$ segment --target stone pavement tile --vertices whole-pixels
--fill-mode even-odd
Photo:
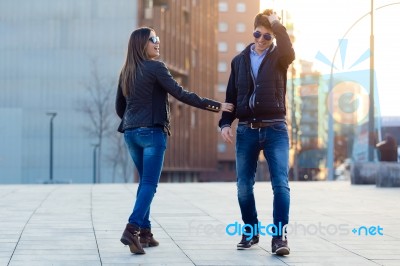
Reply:
[[[204,266],[219,266],[217,265],[226,266],[228,265],[245,266],[261,265],[266,266],[277,266],[288,265],[276,260],[275,260],[267,258],[263,258],[259,257],[261,258],[252,258],[249,262],[245,261],[226,260],[222,261],[207,260],[197,261],[196,260],[195,265]]]
[[[120,241],[119,240],[117,236],[122,235],[124,228],[122,228],[118,230],[100,230],[96,229],[95,231],[96,237],[97,239],[109,241],[110,240],[116,241],[116,240]]]
[[[380,265],[391,266],[396,266],[400,265],[400,260],[392,260],[388,259],[385,259],[381,260],[371,260],[374,262]]]
[[[30,224],[27,224],[23,232],[23,236],[25,233],[29,235],[42,234],[57,234],[57,233],[61,235],[64,234],[69,234],[84,233],[82,234],[89,233],[93,233],[93,228],[87,228],[75,227],[67,226],[61,227],[63,226],[43,227],[38,227],[30,226]]]
[[[283,262],[282,262],[278,256],[264,255],[260,256],[256,256],[242,257],[239,259],[210,259],[194,260],[195,265],[235,265],[239,266],[256,265],[281,266],[286,265],[288,265]]]
[[[34,240],[30,241],[24,240],[19,242],[17,248],[17,249],[28,250],[52,249],[56,250],[61,248],[65,250],[65,249],[69,249],[74,250],[79,249],[83,250],[87,249],[91,250],[92,249],[97,249],[97,245],[95,241],[88,240],[80,241],[63,241],[56,239],[58,240],[46,241]]]
[[[56,229],[65,229],[82,230],[87,229],[85,230],[89,232],[92,230],[93,226],[91,221],[90,220],[86,221],[59,221],[63,219],[59,218],[58,220],[52,221],[47,221],[38,223],[34,221],[30,221],[30,222],[26,227],[27,230]]]
[[[238,241],[234,243],[230,243],[208,242],[209,243],[205,242],[200,243],[194,240],[192,241],[181,241],[177,243],[181,249],[185,251],[192,250],[216,250],[220,251],[221,250],[236,251],[236,245]]]
[[[39,257],[43,255],[53,255],[62,257],[69,257],[77,255],[79,256],[84,255],[96,256],[99,257],[99,253],[97,249],[67,249],[59,248],[57,249],[16,249],[14,253],[14,255],[30,255],[34,256]]]
[[[7,265],[10,259],[10,255],[12,254],[10,254],[5,256],[0,255],[0,265]]]
[[[364,238],[357,241],[347,242],[338,242],[337,244],[341,246],[341,247],[345,249],[350,250],[354,253],[366,257],[370,259],[378,259],[385,258],[385,255],[400,256],[400,240],[396,240],[390,241],[382,239],[368,239],[368,240]],[[391,257],[394,259],[400,259],[397,257]]]
[[[115,265],[124,264],[141,264],[139,265],[146,264],[156,264],[175,265],[179,263],[183,263],[187,264],[192,263],[190,259],[183,255],[179,256],[176,254],[171,254],[167,253],[162,256],[158,254],[154,257],[150,252],[143,255],[136,255],[132,254],[130,255],[109,257],[102,258],[102,263],[105,264]]]
[[[348,244],[342,244],[342,247],[346,249],[353,250],[351,251],[356,252],[364,250],[375,250],[377,251],[392,250],[399,254],[400,254],[400,242],[395,243],[395,244],[382,242],[378,244],[378,243],[364,243],[356,242],[358,243]]]
[[[373,252],[369,251],[371,252],[358,252],[359,255],[367,258],[371,260],[400,260],[400,254],[398,253],[395,254],[391,252],[390,254],[380,253]]]
[[[77,261],[95,261],[99,260],[99,258],[98,254],[88,255],[73,254],[73,256],[64,255],[56,254],[39,254],[41,255],[33,254],[14,254],[12,260],[15,261],[23,261],[27,262],[32,261],[68,261],[72,260]]]
[[[172,264],[164,263],[162,262],[158,263],[150,262],[132,263],[118,262],[115,262],[111,263],[103,263],[100,265],[105,266],[164,266],[168,265],[175,266],[193,266],[194,264],[190,262],[175,262]]]
[[[10,252],[10,254],[13,252],[17,243],[11,242],[5,242],[1,243],[0,241],[0,252]]]
[[[21,228],[7,227],[0,227],[0,239],[1,239],[3,235],[17,235],[19,236],[21,234],[23,226]],[[8,219],[6,216],[3,220]],[[1,226],[1,222],[0,220],[0,224]]]
[[[210,249],[206,250],[184,250],[185,254],[189,257],[194,260],[233,260],[248,259],[252,257],[264,256],[268,254],[264,250],[254,247],[248,250],[239,250],[235,249],[227,250],[214,250]]]
[[[311,263],[319,263],[319,265],[361,265],[365,266],[372,265],[377,266],[374,262],[365,258],[354,255],[337,256],[336,254],[330,255],[329,254],[322,256],[311,256],[313,255],[305,256],[292,256],[294,255],[286,256],[281,258],[282,261],[287,264],[292,265]]]
[[[119,240],[117,241],[113,241],[99,242],[99,251],[102,258],[110,257],[114,257],[117,255],[125,257],[132,255],[129,250],[128,246],[124,246]],[[167,239],[160,242],[160,246],[148,248],[145,248],[146,253],[155,254],[156,256],[160,255],[161,256],[165,256],[162,254],[175,254],[179,255],[183,254],[183,253],[176,243],[170,239]]]
[[[12,252],[2,251],[0,251],[0,257],[6,257],[10,256]]]
[[[289,243],[288,244],[292,252],[316,252],[325,251],[338,252],[345,251],[345,249],[331,243],[321,240],[315,239],[317,240],[303,241],[299,241],[295,239],[291,238],[293,239],[289,239]],[[262,248],[270,252],[271,252],[271,239],[267,239],[267,241],[264,241],[262,237],[258,245]]]
[[[57,260],[51,261],[46,261],[42,260],[34,261],[17,261],[13,260],[7,265],[10,266],[28,266],[26,265],[33,266],[76,266],[80,265],[89,266],[102,266],[101,262],[99,261],[88,261],[86,260],[82,261],[71,259],[68,261]]]
[[[33,233],[26,232],[21,236],[21,241],[52,241],[56,239],[58,240],[67,241],[84,241],[88,239],[94,239],[94,235],[93,232],[85,232],[61,234],[57,232],[46,232],[36,231]]]
[[[284,265],[293,266],[322,266],[320,265],[327,266],[355,266],[349,262],[349,263],[340,262],[338,263],[326,261],[322,262],[324,263],[320,262],[314,263],[313,262],[299,263],[289,263]],[[377,266],[379,265],[375,264],[373,265]],[[360,266],[362,266],[361,264]]]
[[[2,243],[15,243],[15,244],[17,243],[20,236],[21,235],[10,235],[4,234],[6,235],[2,235],[0,239],[0,246],[1,244]]]

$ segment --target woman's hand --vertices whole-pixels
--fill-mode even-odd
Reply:
[[[234,109],[234,105],[230,103],[221,103],[221,111],[230,112],[232,112]]]

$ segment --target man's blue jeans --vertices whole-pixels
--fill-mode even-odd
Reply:
[[[142,228],[151,228],[151,224],[149,219],[150,213],[150,206],[157,188],[162,169],[167,142],[167,135],[162,128],[138,128],[124,131],[124,136],[129,152],[138,171],[139,175],[139,184],[136,197],[136,201],[134,205],[133,211],[129,218],[129,224],[135,224]]]
[[[273,202],[273,223],[279,229],[279,221],[282,227],[288,223],[289,219],[290,191],[288,180],[288,165],[289,141],[286,124],[283,122],[259,129],[253,129],[246,125],[239,125],[237,129],[236,148],[236,163],[237,179],[238,199],[241,211],[243,223],[253,225],[258,224],[257,212],[255,204],[253,189],[255,182],[255,176],[259,154],[262,149],[268,164],[273,192],[274,197]]]

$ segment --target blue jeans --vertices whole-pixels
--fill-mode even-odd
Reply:
[[[255,182],[255,176],[259,154],[262,149],[268,164],[273,192],[273,223],[278,229],[280,222],[282,227],[288,223],[289,219],[290,191],[288,180],[289,141],[286,124],[283,122],[259,129],[252,129],[248,126],[244,125],[239,125],[237,129],[236,150],[236,165],[237,179],[238,199],[241,211],[243,223],[253,225],[258,224],[257,212],[255,204],[253,189]]]
[[[139,183],[134,206],[133,211],[129,218],[128,223],[137,225],[142,228],[151,228],[151,224],[149,219],[150,213],[150,206],[157,188],[162,169],[167,142],[167,135],[162,128],[158,128],[138,128],[124,131],[124,136],[127,147],[139,174]]]

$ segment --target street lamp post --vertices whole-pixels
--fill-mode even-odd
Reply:
[[[95,184],[97,179],[97,150],[99,148],[99,144],[92,144],[93,148],[93,184]]]
[[[48,114],[51,118],[50,119],[50,147],[49,164],[49,173],[50,183],[53,183],[53,121],[55,117],[58,114],[55,112],[47,112],[47,116]]]
[[[372,162],[373,161],[374,161],[375,133],[375,114],[374,110],[375,106],[374,101],[374,0],[371,0],[371,13],[370,40],[370,85],[369,100],[370,104],[369,113],[369,133],[368,137],[369,141],[368,154],[368,161]]]

